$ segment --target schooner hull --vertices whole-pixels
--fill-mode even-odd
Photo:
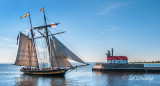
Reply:
[[[64,75],[66,71],[67,70],[61,70],[57,71],[53,70],[55,71],[20,71],[23,72],[24,74],[37,75]]]

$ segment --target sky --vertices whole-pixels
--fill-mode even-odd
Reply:
[[[28,17],[21,19],[19,18],[24,15],[29,11],[31,16],[33,26],[43,25],[43,13],[39,11],[43,6],[46,12],[47,20],[48,24],[57,22],[60,23],[57,27],[48,29],[53,33],[61,31],[66,31],[66,33],[55,36],[77,55],[85,61],[90,62],[106,62],[106,57],[105,53],[112,48],[114,48],[114,55],[121,56],[127,56],[130,61],[156,61],[160,60],[160,33],[160,1],[158,0],[0,0],[0,44],[0,63],[14,63],[17,53],[18,48],[17,41],[17,36],[20,31],[26,33],[30,27]]]

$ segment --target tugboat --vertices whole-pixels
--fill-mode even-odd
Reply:
[[[44,8],[43,8],[39,11],[43,11],[44,17],[44,26],[32,27],[32,24],[30,14],[29,12],[25,15],[19,18],[29,17],[31,27],[30,31],[31,35],[27,36],[24,33],[20,32],[17,38],[17,44],[19,39],[19,44],[18,51],[15,63],[15,65],[22,66],[24,66],[19,70],[25,74],[42,75],[64,75],[67,70],[77,68],[75,67],[84,66],[88,64],[82,60],[70,50],[55,37],[54,35],[62,33],[64,33],[65,32],[61,32],[52,34],[49,30],[48,28],[52,27],[53,26],[60,24],[58,23],[48,25],[46,19]],[[49,57],[48,59],[51,65],[50,67],[44,67],[44,66],[41,68],[39,67],[39,63],[38,58],[39,58],[37,54],[38,50],[36,47],[38,47],[38,45],[36,45],[35,39],[45,39],[45,42],[47,46],[47,49],[48,53],[47,53]],[[84,65],[75,66],[73,67],[68,60],[68,59],[76,61],[81,63]],[[36,31],[42,36],[38,37],[35,37],[34,32],[35,31]],[[43,32],[45,33],[42,33]]]

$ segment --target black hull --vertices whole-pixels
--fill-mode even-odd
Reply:
[[[64,76],[66,71],[67,70],[60,70],[56,71],[56,70],[42,71],[23,71],[25,70],[21,71],[22,72],[25,74],[34,75],[49,75],[60,76]]]

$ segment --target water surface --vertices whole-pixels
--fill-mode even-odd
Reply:
[[[0,64],[0,86],[145,86],[160,86],[160,73],[139,73],[121,72],[106,72],[92,71],[92,67],[96,64],[94,63],[89,63],[92,64],[84,67],[81,67],[74,70],[70,71],[67,72],[64,77],[47,76],[31,75],[26,75],[22,73],[19,71],[20,67],[18,66],[13,65],[9,64]]]

